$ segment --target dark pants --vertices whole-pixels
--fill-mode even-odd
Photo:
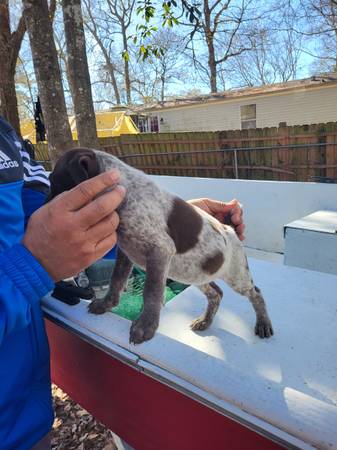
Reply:
[[[47,435],[46,435],[31,448],[31,450],[51,450],[51,437],[49,432]]]

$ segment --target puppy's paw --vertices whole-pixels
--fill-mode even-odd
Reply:
[[[105,302],[104,299],[95,299],[95,300],[91,302],[88,306],[88,310],[90,313],[98,315],[98,314],[102,314],[109,310],[110,309],[110,305]]]
[[[261,338],[269,338],[274,334],[272,325],[269,319],[261,319],[256,322],[255,330],[255,334],[259,336]]]
[[[155,332],[159,325],[152,321],[140,318],[134,321],[133,322],[130,331],[130,337],[129,342],[135,344],[140,344],[145,341],[150,340],[154,336]]]
[[[204,317],[199,317],[191,323],[190,328],[194,331],[202,331],[208,328],[210,324],[210,321],[205,319]]]

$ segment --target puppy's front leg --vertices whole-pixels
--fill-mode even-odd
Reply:
[[[126,256],[120,248],[118,248],[117,253],[116,259],[116,263],[112,274],[110,282],[109,289],[106,295],[103,299],[96,299],[92,302],[90,304],[88,308],[90,313],[97,314],[101,314],[111,309],[119,304],[120,296],[125,287],[126,283],[131,272],[133,267],[131,260]]]
[[[136,320],[132,324],[130,332],[130,343],[139,344],[153,337],[159,324],[160,311],[164,300],[164,293],[169,265],[171,257],[167,252],[157,248],[151,250],[150,254],[147,256],[146,265],[146,277],[143,295],[144,302],[143,309],[141,316]]]

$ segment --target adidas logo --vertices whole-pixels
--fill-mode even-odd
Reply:
[[[19,165],[17,161],[14,161],[10,159],[7,155],[0,150],[0,170],[19,167]]]

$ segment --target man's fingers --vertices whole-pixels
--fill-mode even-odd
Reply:
[[[216,219],[222,223],[224,223],[226,214],[222,212],[218,212],[220,213],[216,213],[214,216]]]
[[[113,190],[106,193],[98,197],[87,205],[85,206],[78,212],[80,224],[83,228],[87,230],[91,227],[99,222],[106,217],[113,213],[123,200],[125,195],[125,188],[122,186],[116,186]]]
[[[116,245],[117,241],[117,234],[115,231],[97,243],[96,248],[96,259],[102,258],[105,255]]]
[[[245,229],[245,226],[242,222],[241,224],[235,227],[235,230],[238,235],[242,235],[243,234]]]
[[[239,203],[236,199],[232,199],[230,202],[214,202],[214,208],[216,208],[217,212],[223,211],[222,212],[226,213],[237,208],[239,208]]]
[[[231,216],[231,221],[234,225],[238,225],[242,223],[242,216],[241,212],[234,212]]]
[[[113,213],[106,217],[98,223],[92,226],[87,232],[88,239],[93,242],[100,241],[104,239],[113,233],[117,228],[119,224],[119,217],[117,212],[113,212]]]
[[[226,211],[227,203],[220,201],[210,199],[206,199],[205,201],[208,207],[212,212],[214,214],[219,213],[223,213]],[[230,209],[229,207],[228,209]]]
[[[68,211],[75,211],[81,208],[89,203],[99,194],[107,189],[112,187],[117,184],[120,178],[120,173],[116,170],[112,170],[103,173],[97,176],[83,182],[68,192],[63,196],[63,201],[66,201]]]

